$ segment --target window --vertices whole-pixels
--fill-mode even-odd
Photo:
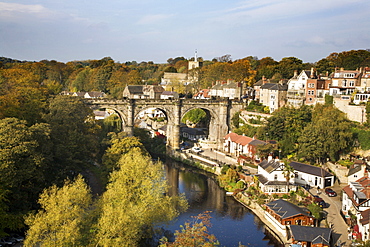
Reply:
[[[353,87],[354,85],[354,81],[350,81],[349,84],[350,87]]]
[[[277,180],[277,174],[274,175],[274,180]]]

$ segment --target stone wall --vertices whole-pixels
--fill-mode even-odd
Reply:
[[[366,111],[365,106],[353,105],[349,105],[350,100],[347,100],[339,98],[334,98],[334,105],[340,110],[346,114],[349,120],[359,122],[361,123],[366,122]]]

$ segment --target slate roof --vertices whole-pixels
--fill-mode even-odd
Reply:
[[[320,177],[330,177],[334,175],[320,167],[315,166],[298,162],[292,162],[288,164],[295,169],[294,170],[317,176]]]
[[[294,216],[301,215],[309,216],[311,217],[309,213],[308,214],[307,209],[301,208],[289,202],[282,199],[280,199],[264,204],[271,209],[275,213],[281,217],[281,219],[286,219]]]
[[[143,92],[143,86],[141,85],[128,85],[127,88],[129,90],[130,94],[142,94]]]
[[[177,93],[173,91],[164,91],[163,90],[162,95],[167,95],[171,96],[172,95],[176,95]]]
[[[343,190],[348,196],[348,197],[356,207],[364,203],[370,199],[370,178],[366,177],[362,177],[354,182],[350,182],[350,184],[343,188]],[[355,196],[360,199],[357,203]]]
[[[259,166],[269,173],[273,172],[275,170],[280,167],[280,160],[276,161],[273,159],[269,161],[268,160],[264,160],[258,164]]]
[[[288,89],[288,85],[286,84],[280,85],[282,84],[276,83],[265,83],[265,84],[261,86],[261,89],[275,90],[282,91],[287,91]]]
[[[181,132],[183,132],[187,133],[191,135],[205,135],[205,131],[201,129],[197,128],[191,128],[183,127],[185,128],[181,128]]]
[[[269,181],[266,177],[261,174],[256,174],[255,176],[258,178],[259,182],[266,186],[267,185],[281,185],[286,186],[287,184],[287,182],[285,181],[274,181],[276,180]],[[292,186],[295,184],[289,183],[290,186]]]
[[[360,171],[361,171],[361,167],[363,167],[359,164],[353,164],[350,168],[348,172],[348,176],[350,176]]]
[[[313,244],[324,244],[330,246],[330,242],[331,238],[332,230],[331,228],[327,228],[315,227],[296,225],[290,225],[290,231],[291,235],[296,241],[309,242]]]
[[[255,139],[253,140],[248,144],[255,146],[262,145],[266,145],[267,143],[266,142],[259,140]]]

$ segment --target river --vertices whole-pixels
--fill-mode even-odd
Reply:
[[[265,234],[265,228],[262,222],[248,209],[236,201],[233,197],[227,196],[224,190],[219,187],[212,174],[207,174],[199,170],[179,164],[173,161],[168,161],[165,165],[166,176],[170,186],[170,194],[184,193],[189,203],[189,209],[168,225],[165,228],[174,232],[181,229],[179,225],[183,225],[186,221],[191,220],[191,216],[195,216],[206,211],[210,211],[212,227],[208,231],[216,236],[222,246],[230,247],[239,246],[240,243],[246,246],[256,246],[260,247],[267,246],[277,246]]]

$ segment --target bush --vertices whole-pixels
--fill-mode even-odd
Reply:
[[[241,180],[240,180],[236,183],[235,188],[238,189],[243,189],[245,187],[245,183]]]
[[[221,174],[224,174],[222,175],[226,174],[228,169],[230,169],[230,166],[228,165],[224,165],[226,166],[223,166],[221,170]]]

